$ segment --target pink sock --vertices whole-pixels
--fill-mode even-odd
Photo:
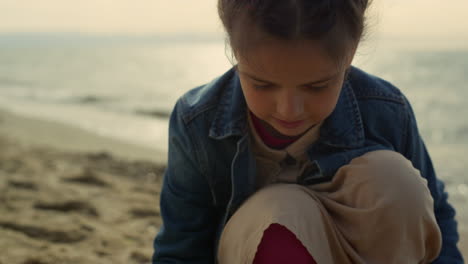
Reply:
[[[254,259],[253,264],[280,264],[284,263],[307,264],[317,264],[316,262],[306,249],[293,233],[283,226],[278,224],[271,224],[264,232],[263,237],[259,245]]]

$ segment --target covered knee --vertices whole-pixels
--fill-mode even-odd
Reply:
[[[242,206],[258,213],[255,208],[262,208],[261,214],[269,214],[271,217],[279,215],[302,215],[304,210],[305,210],[318,212],[319,208],[315,201],[313,193],[305,187],[297,184],[274,184],[259,190],[246,201]]]
[[[352,160],[349,165],[347,177],[355,177],[356,181],[353,182],[359,186],[356,190],[357,199],[357,203],[361,202],[365,203],[374,202],[376,206],[385,206],[390,210],[394,210],[398,213],[404,213],[419,214],[421,211],[426,212],[428,208],[432,208],[433,201],[427,186],[427,180],[423,178],[418,170],[413,167],[412,163],[399,153],[391,151],[374,151]]]
[[[314,202],[313,196],[303,187],[295,184],[275,184],[261,189],[246,200],[228,221],[221,235],[218,251],[218,261],[221,263],[252,263],[258,246],[263,236],[264,232],[271,224],[276,223],[280,224],[288,229],[295,235],[299,234],[298,230],[309,230],[303,226],[313,225],[314,229],[312,232],[302,233],[299,235],[306,236],[316,236],[321,235],[320,238],[325,239],[324,230],[321,224],[321,215],[318,204]]]

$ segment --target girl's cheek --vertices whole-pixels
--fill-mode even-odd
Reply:
[[[272,104],[272,103],[268,96],[262,96],[262,95],[258,93],[254,93],[250,99],[250,103],[252,107],[259,111],[265,112],[266,111],[267,111],[268,106]]]
[[[258,100],[259,96],[259,95],[254,89],[250,87],[245,87],[244,85],[243,90],[244,95],[245,99],[249,102],[252,102]]]
[[[317,117],[321,117],[328,116],[334,109],[336,105],[337,97],[335,93],[336,92],[328,92],[330,93],[326,93],[319,95],[311,96],[307,97],[306,102],[307,102],[306,109],[307,107],[309,113],[313,113],[313,115]]]

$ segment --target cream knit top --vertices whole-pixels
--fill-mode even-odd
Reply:
[[[303,135],[284,149],[273,149],[265,144],[258,134],[253,124],[250,114],[248,114],[248,120],[250,129],[251,145],[256,161],[257,172],[256,189],[259,189],[273,183],[296,183],[297,179],[303,172],[310,162],[306,152],[307,148],[319,138],[319,134],[321,123],[311,128]]]

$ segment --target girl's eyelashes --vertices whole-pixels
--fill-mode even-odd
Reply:
[[[327,85],[323,85],[321,86],[307,86],[307,90],[310,91],[315,92],[319,92],[324,90],[329,86]]]
[[[253,84],[254,88],[258,90],[263,90],[270,89],[274,87],[272,84]]]
[[[274,89],[278,87],[276,84],[268,83],[255,83],[253,82],[251,83],[252,85],[255,90],[270,90]]]
[[[305,90],[307,91],[314,92],[320,92],[324,90],[328,87],[328,84],[320,86],[305,86]],[[275,88],[276,86],[272,84],[253,84],[253,87],[257,90],[270,90]]]

